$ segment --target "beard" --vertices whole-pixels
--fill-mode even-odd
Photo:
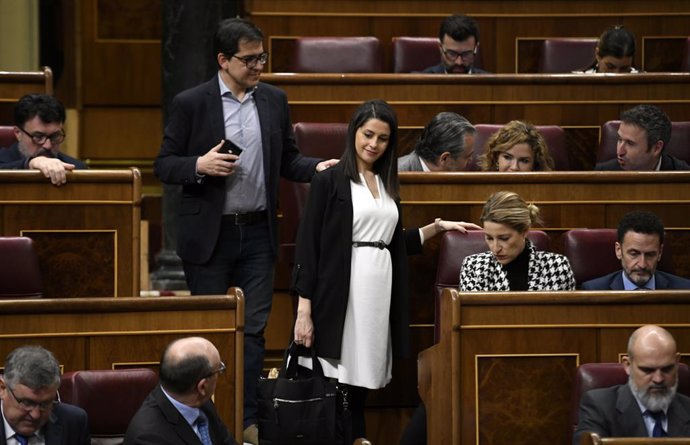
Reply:
[[[634,382],[632,378],[629,378],[628,385],[633,393],[642,403],[648,410],[653,412],[662,411],[666,412],[676,394],[678,383],[678,377],[674,384],[670,387],[663,385],[650,384],[645,388],[639,388]]]

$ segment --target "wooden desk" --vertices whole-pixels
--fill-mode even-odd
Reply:
[[[34,239],[43,278],[45,297],[110,297],[138,295],[140,284],[140,224],[141,178],[138,169],[125,170],[79,171],[68,173],[67,184],[56,188],[39,171],[19,170],[0,170],[0,236],[27,236]]]
[[[428,444],[503,445],[530,442],[530,438],[538,437],[543,444],[569,444],[572,440],[572,427],[570,423],[571,391],[576,368],[583,362],[619,362],[621,355],[626,354],[628,336],[638,327],[645,324],[659,324],[669,329],[675,338],[686,363],[690,349],[690,291],[660,291],[631,295],[621,292],[569,292],[461,293],[447,288],[443,293],[440,342],[419,354],[419,392],[427,408]]]
[[[566,131],[568,148],[571,153],[571,164],[580,165],[586,170],[591,169],[595,162],[601,124],[618,118],[621,112],[638,104],[647,103],[658,105],[675,121],[690,120],[690,73],[658,73],[634,75],[593,75],[503,74],[480,76],[453,75],[371,74],[264,74],[261,80],[286,90],[294,122],[349,122],[350,116],[361,102],[374,98],[383,98],[395,107],[401,129],[400,153],[410,151],[421,128],[436,114],[443,111],[457,112],[475,123],[504,123],[516,119],[526,120],[538,125],[561,125]]]
[[[215,401],[219,414],[235,437],[242,437],[243,423],[243,362],[244,296],[239,288],[232,288],[228,295],[183,297],[124,297],[112,299],[85,298],[20,300],[0,300],[0,356],[5,357],[12,349],[27,344],[38,344],[52,351],[61,365],[63,372],[96,369],[113,369],[135,367],[151,367],[157,371],[161,353],[172,340],[188,336],[203,336],[215,344],[228,370],[219,379],[215,395]]]

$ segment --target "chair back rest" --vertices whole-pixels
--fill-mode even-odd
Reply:
[[[293,53],[291,71],[302,73],[379,73],[383,72],[383,59],[380,41],[375,37],[300,37],[295,42]]]
[[[306,156],[328,159],[332,158],[339,159],[342,155],[346,146],[348,123],[325,123],[299,122],[294,125],[295,139],[301,153]],[[280,207],[283,216],[280,227],[281,233],[281,244],[279,250],[280,259],[292,263],[294,256],[294,245],[301,216],[304,210],[309,191],[309,184],[293,182],[281,178],[280,183],[279,199]]]
[[[690,121],[678,121],[672,123],[671,139],[663,152],[690,163]],[[597,155],[597,163],[617,158],[617,149],[618,131],[620,124],[620,120],[606,121],[602,127],[601,138]]]
[[[554,169],[560,171],[566,171],[571,170],[571,166],[566,145],[566,138],[564,130],[560,126],[552,125],[540,125],[535,127],[539,133],[543,136],[548,149],[551,156],[554,161]],[[472,158],[468,164],[467,170],[474,171],[480,170],[479,163],[479,159],[487,150],[486,144],[490,137],[501,129],[504,125],[496,124],[475,124],[476,132]]]
[[[8,147],[12,145],[16,142],[16,138],[14,134],[14,126],[0,126],[0,149]]]
[[[459,279],[462,263],[466,256],[487,251],[488,249],[484,236],[484,231],[474,230],[464,234],[458,231],[447,231],[441,237],[434,289],[435,297],[435,342],[439,339],[440,301],[443,288],[459,288]],[[527,236],[538,251],[549,251],[550,239],[545,232],[537,230],[530,230]]]
[[[40,270],[38,258],[34,249],[33,239],[25,237],[0,237],[0,298],[12,299],[17,298],[37,298],[42,296],[43,292],[42,276]]]
[[[146,368],[134,368],[130,369],[106,370],[84,370],[70,372],[63,374],[60,390],[61,401],[81,407],[87,412],[92,440],[96,438],[112,439],[107,443],[121,443],[128,426],[131,420],[147,396],[156,386],[158,382],[158,376],[153,370]]]
[[[628,377],[622,364],[620,363],[587,363],[579,366],[576,372],[573,387],[571,406],[571,422],[573,426],[573,432],[577,427],[579,416],[579,407],[581,398],[584,393],[590,390],[600,388],[604,388],[627,383]],[[690,397],[690,368],[684,363],[680,363],[678,371],[678,392]]]
[[[543,40],[539,62],[539,73],[569,73],[576,70],[583,70],[595,60],[595,50],[598,40],[595,38],[555,38]]]
[[[431,66],[437,65],[440,61],[439,40],[435,37],[393,37],[392,42],[393,73],[403,73],[420,72]]]
[[[682,62],[681,65],[681,71],[686,72],[690,72],[690,37],[688,37],[685,42]]]
[[[603,228],[601,229],[575,229],[565,232],[562,239],[564,255],[569,259],[578,288],[582,283],[595,278],[600,277],[621,269],[621,261],[615,255],[615,244],[617,240],[617,229]],[[658,269],[673,274],[674,268],[670,243],[664,245],[663,255],[658,265]]]

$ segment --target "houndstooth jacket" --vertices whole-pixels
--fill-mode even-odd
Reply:
[[[533,291],[560,290],[575,290],[575,282],[574,275],[568,260],[565,256],[551,252],[537,251],[530,241],[526,240],[529,251],[528,278],[528,290]],[[486,252],[467,256],[463,262],[460,274],[460,291],[509,291],[509,283],[507,274],[491,252]]]

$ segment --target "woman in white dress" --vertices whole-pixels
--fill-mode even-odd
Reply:
[[[381,99],[364,102],[356,111],[349,124],[347,146],[339,164],[314,176],[298,235],[292,289],[300,297],[294,331],[295,343],[315,348],[326,375],[348,386],[349,405],[352,415],[354,438],[365,437],[364,410],[367,390],[382,388],[391,381],[392,355],[405,355],[408,345],[409,311],[406,254],[420,252],[423,241],[445,230],[479,229],[475,224],[438,220],[418,230],[402,231],[396,156],[397,148],[397,118],[392,108]]]

